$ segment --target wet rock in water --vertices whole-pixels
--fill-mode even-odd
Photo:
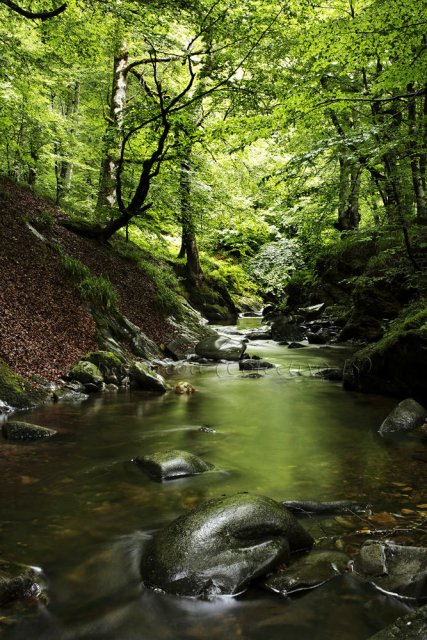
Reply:
[[[241,376],[242,379],[258,379],[264,377],[262,374],[253,372],[249,374]]]
[[[286,596],[296,592],[312,589],[321,585],[333,578],[344,573],[348,568],[348,563],[350,559],[347,555],[341,552],[333,550],[316,550],[311,552],[307,555],[297,560],[284,570],[269,576],[263,582],[263,586],[268,590]]]
[[[246,350],[247,342],[243,339],[239,339],[231,338],[226,336],[214,335],[206,338],[196,345],[195,350],[197,355],[206,358],[214,360],[222,360],[222,359],[234,361],[240,360]]]
[[[427,596],[427,548],[403,546],[381,541],[369,540],[361,547],[359,556],[355,559],[354,570],[362,577],[381,590],[391,594],[418,599]]]
[[[138,361],[132,364],[129,370],[129,376],[130,382],[133,387],[141,390],[157,392],[158,393],[164,393],[168,390],[168,386],[161,375],[149,369],[147,365]]]
[[[285,316],[280,316],[273,321],[271,328],[271,334],[274,341],[281,341],[285,340],[290,341],[299,341],[305,338],[305,329],[303,328],[296,322],[290,318]]]
[[[381,425],[379,432],[381,436],[385,436],[402,433],[409,433],[427,437],[427,425],[425,425],[427,418],[427,410],[415,400],[409,398],[400,402],[390,413]]]
[[[216,430],[206,425],[202,425],[199,430],[200,431],[206,433],[216,433]]]
[[[25,565],[20,565],[0,560],[0,606],[14,600],[29,598],[39,597],[43,591],[43,587],[40,577],[33,568]]]
[[[239,370],[244,371],[255,371],[263,369],[270,369],[275,367],[275,365],[266,361],[256,359],[252,358],[253,359],[249,359],[243,360],[239,362]]]
[[[381,631],[370,637],[369,640],[426,640],[427,636],[427,605],[422,607],[418,610],[406,616],[400,618],[394,622],[389,626]]]
[[[343,379],[343,370],[339,368],[325,368],[315,373],[314,376],[321,379],[336,382],[341,382]]]
[[[54,436],[57,432],[55,430],[25,422],[17,421],[8,421],[2,425],[2,434],[5,439],[16,441],[30,441],[44,439]]]
[[[265,497],[246,494],[219,497],[204,503],[180,517],[163,530],[156,534],[147,548],[141,564],[141,575],[146,586],[182,596],[199,596],[234,595],[242,592],[253,579],[264,575],[280,563],[289,559],[290,552],[310,548],[314,541],[292,514],[275,501]]]
[[[330,337],[329,333],[327,331],[323,331],[315,332],[311,331],[307,333],[307,339],[309,343],[309,344],[322,345],[326,344],[329,341]]]
[[[363,513],[370,511],[369,505],[356,503],[351,501],[328,501],[324,502],[305,500],[301,501],[295,500],[288,500],[281,503],[289,510],[297,515],[306,516],[317,514],[317,515]]]
[[[246,334],[246,338],[250,340],[268,340],[272,338],[271,332],[269,329],[268,331],[262,330],[256,330]]]
[[[306,345],[304,345],[298,342],[292,342],[288,343],[285,344],[288,344],[288,349],[296,349],[305,348]]]
[[[184,381],[180,381],[180,382],[175,385],[174,384],[173,391],[178,395],[190,395],[196,391],[196,389],[189,383]]]
[[[160,482],[166,480],[170,480],[182,477],[200,474],[212,469],[213,465],[188,452],[179,450],[167,450],[169,451],[158,452],[144,456],[134,458],[134,462],[139,466],[153,479]]]

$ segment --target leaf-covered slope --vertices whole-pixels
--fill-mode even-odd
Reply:
[[[62,374],[85,353],[97,348],[95,322],[78,295],[73,283],[61,263],[58,253],[49,245],[36,238],[26,225],[28,220],[34,224],[40,218],[53,222],[59,212],[40,198],[5,179],[0,179],[0,357],[17,372],[26,377],[40,376],[48,380],[54,380]],[[94,270],[95,274],[108,278],[116,288],[119,296],[119,309],[159,345],[171,336],[172,330],[164,316],[154,308],[153,301],[156,292],[153,283],[142,275],[134,263],[117,256],[105,249],[55,226],[53,233],[65,253],[77,258]]]

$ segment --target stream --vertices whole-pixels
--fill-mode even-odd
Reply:
[[[308,347],[292,351],[271,341],[249,342],[248,353],[258,355],[279,366],[254,378],[239,372],[237,364],[186,365],[169,373],[168,382],[189,381],[197,390],[192,396],[169,393],[161,397],[140,392],[96,395],[81,403],[57,403],[20,414],[16,418],[58,429],[59,435],[47,442],[16,444],[0,442],[1,479],[0,557],[40,567],[49,592],[49,604],[34,602],[21,615],[19,607],[2,608],[0,635],[8,640],[188,640],[233,638],[282,640],[364,640],[409,610],[408,605],[357,582],[350,573],[336,578],[322,587],[288,599],[265,592],[255,586],[237,598],[224,597],[209,601],[175,597],[142,589],[138,573],[141,548],[152,533],[202,501],[224,494],[246,491],[277,499],[350,500],[371,504],[374,511],[409,529],[422,508],[427,477],[424,446],[414,441],[385,442],[377,435],[378,427],[397,401],[387,397],[344,392],[339,384],[312,376],[321,368],[342,365],[349,353],[344,347]],[[153,482],[131,460],[136,456],[168,448],[186,449],[214,464],[214,470],[199,476],[162,483]],[[349,553],[364,541],[353,535],[354,529],[384,528],[380,521],[330,516],[302,521],[316,538],[333,546],[338,538]],[[257,320],[243,319],[240,328],[256,326]],[[201,431],[203,425],[215,431]]]

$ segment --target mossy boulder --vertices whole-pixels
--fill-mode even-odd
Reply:
[[[69,378],[80,382],[85,385],[95,385],[100,387],[103,382],[103,376],[100,370],[97,365],[92,362],[84,360],[80,360],[70,371],[68,375]]]
[[[22,409],[31,407],[41,403],[47,398],[47,392],[42,388],[32,385],[22,377],[17,374],[0,358],[0,413],[6,413],[12,409]]]
[[[132,387],[142,390],[160,393],[165,393],[169,388],[163,377],[159,374],[149,369],[148,365],[138,361],[136,361],[130,366],[129,375]]]
[[[57,433],[55,430],[25,422],[17,421],[8,421],[2,425],[2,434],[5,439],[16,441],[30,441],[50,438]]]
[[[152,478],[157,481],[170,480],[182,477],[196,475],[212,469],[213,465],[194,455],[188,452],[179,450],[169,450],[134,458],[134,462],[139,466]]]
[[[113,369],[122,367],[123,363],[121,359],[117,355],[110,351],[98,351],[87,353],[80,361],[86,361],[96,365],[101,372],[104,370]]]
[[[288,561],[290,552],[310,548],[314,541],[292,514],[278,503],[266,497],[246,494],[219,497],[204,503],[177,519],[164,529],[156,534],[144,551],[141,566],[141,575],[145,585],[178,595],[208,597],[220,595],[234,595],[240,593],[256,578],[267,574],[271,569],[284,561]]]
[[[91,352],[85,355],[81,360],[89,362],[95,365],[99,370],[104,380],[108,384],[120,384],[121,380],[126,377],[128,369],[128,362],[111,351],[97,351],[95,352]]]

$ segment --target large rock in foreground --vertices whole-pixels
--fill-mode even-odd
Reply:
[[[423,428],[427,420],[427,410],[415,400],[409,398],[402,401],[394,408],[383,422],[379,430],[380,435],[384,437],[389,435],[409,433],[427,437],[427,425]]]
[[[139,466],[152,478],[157,481],[170,480],[182,477],[196,475],[212,469],[213,465],[188,452],[179,450],[167,450],[169,451],[159,452],[144,456],[135,458],[134,462]]]
[[[197,344],[195,348],[195,352],[199,356],[215,360],[227,360],[236,361],[240,360],[246,349],[247,343],[243,340],[230,338],[230,337],[218,335],[214,335],[206,338]]]
[[[265,497],[246,494],[239,494],[208,501],[180,517],[156,535],[148,546],[142,560],[141,575],[146,586],[182,596],[199,596],[234,595],[243,591],[254,578],[264,575],[275,566],[288,559],[290,552],[310,548],[314,541],[292,514],[275,501]]]

